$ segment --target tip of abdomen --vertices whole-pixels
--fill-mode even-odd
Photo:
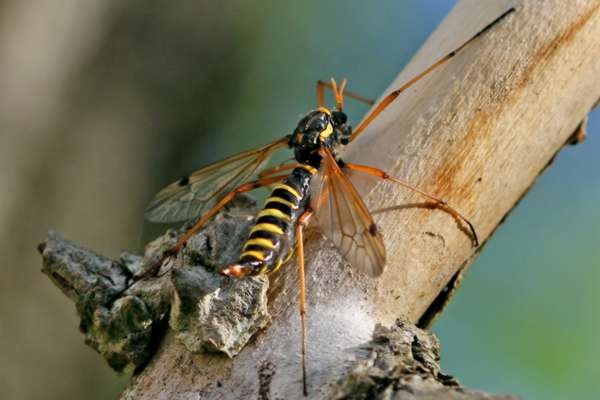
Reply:
[[[230,276],[239,278],[243,277],[247,275],[251,272],[251,268],[250,267],[238,264],[233,264],[227,267],[226,267],[220,271],[221,274],[226,276]]]

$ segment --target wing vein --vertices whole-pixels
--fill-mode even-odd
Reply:
[[[244,183],[261,170],[275,151],[284,147],[290,139],[286,136],[265,146],[237,154],[218,162],[209,165],[194,172],[180,180],[169,185],[160,191],[153,199],[145,211],[145,218],[152,222],[175,222],[187,220],[198,216],[207,211],[228,193]]]
[[[321,173],[315,183],[312,204],[320,228],[324,235],[334,243],[344,258],[355,268],[372,276],[376,276],[382,273],[385,263],[385,249],[382,237],[376,228],[372,218],[360,196],[349,179],[340,168],[329,150],[325,148],[320,151],[322,158]]]

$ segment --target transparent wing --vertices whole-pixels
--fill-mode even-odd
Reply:
[[[332,241],[346,260],[355,268],[372,277],[379,276],[383,271],[386,259],[385,250],[383,239],[362,199],[348,178],[339,167],[329,149],[323,148],[320,152],[323,159],[320,176],[314,179],[311,204],[320,229],[324,235]]]
[[[275,151],[286,146],[289,138],[285,137],[279,140],[260,148],[237,154],[221,161],[207,166],[169,185],[157,193],[144,212],[145,219],[152,222],[175,222],[187,220],[198,216],[202,214],[213,206],[225,195],[248,180],[262,169]]]

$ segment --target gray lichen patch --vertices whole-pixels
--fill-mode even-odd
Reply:
[[[264,277],[251,277],[243,279],[228,278],[217,274],[217,270],[236,260],[239,255],[244,241],[247,237],[254,219],[247,209],[254,207],[254,201],[247,197],[240,197],[228,210],[217,215],[212,223],[189,240],[178,266],[172,269],[170,278],[173,289],[173,295],[169,324],[176,333],[176,338],[180,341],[192,352],[208,351],[221,352],[231,357],[237,354],[252,337],[269,323],[270,319],[267,309],[268,278]]]
[[[270,319],[267,309],[267,301],[268,279],[263,276],[241,279],[221,278],[201,268],[181,268],[173,271],[171,278],[174,289],[174,295],[169,322],[171,327],[176,331],[176,338],[180,341],[192,352],[198,352],[206,350],[220,352],[232,357],[239,353],[245,345],[257,332],[268,324]]]
[[[146,360],[149,355],[149,348],[154,320],[153,320],[146,304],[139,298],[134,296],[125,296],[117,299],[110,308],[100,306],[95,309],[90,320],[84,326],[82,321],[82,330],[86,336],[86,344],[97,350],[107,361],[112,368],[121,372],[129,372]]]
[[[43,265],[42,270],[63,292],[68,297],[75,303],[79,311],[83,312],[85,308],[99,304],[107,304],[127,288],[129,272],[124,266],[114,261],[99,255],[90,250],[79,247],[61,237],[57,233],[50,231],[45,242],[38,248],[43,257]]]
[[[329,399],[342,400],[375,399],[398,400],[402,399],[421,400],[440,400],[444,399],[455,400],[515,400],[515,397],[504,395],[492,395],[463,388],[454,378],[441,372],[439,365],[440,344],[437,338],[432,334],[422,330],[406,321],[399,320],[390,329],[377,324],[372,341],[365,346],[366,356],[361,359],[337,385]]]
[[[131,272],[134,263],[139,265],[140,257],[126,255],[115,261],[99,255],[90,250],[78,246],[64,239],[54,232],[49,232],[47,239],[39,248],[43,259],[42,271],[75,303],[77,311],[81,319],[80,329],[85,336],[85,342],[101,354],[112,368],[120,372],[130,371],[147,360],[150,354],[152,335],[157,321],[163,318],[168,308],[169,295],[166,280],[153,279],[143,283],[134,281]]]
[[[178,257],[163,264],[159,262],[164,251],[174,244],[187,227],[178,231],[170,230],[146,246],[144,257],[123,252],[117,261],[112,260],[80,247],[51,232],[39,248],[43,261],[42,271],[74,302],[81,320],[80,329],[85,334],[85,341],[105,358],[111,367],[118,371],[131,371],[147,362],[153,350],[153,342],[160,338],[168,321],[181,342],[191,351],[220,351],[231,357],[238,353],[253,335],[268,324],[267,299],[268,280],[264,277],[238,280],[220,276],[215,271],[237,257],[253,221],[251,214],[255,204],[252,199],[242,196],[191,239]]]

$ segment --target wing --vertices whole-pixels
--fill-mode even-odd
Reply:
[[[383,271],[386,259],[385,250],[383,239],[362,199],[348,178],[343,172],[328,149],[322,148],[320,152],[322,159],[321,174],[315,181],[313,188],[311,204],[322,233],[333,242],[346,260],[355,268],[372,277],[379,276]]]
[[[234,189],[244,183],[261,170],[275,151],[286,146],[290,138],[286,137],[260,148],[237,154],[221,161],[207,166],[167,186],[156,195],[146,209],[144,215],[146,220],[153,222],[176,222],[190,219],[199,216],[216,204],[221,198]]]

